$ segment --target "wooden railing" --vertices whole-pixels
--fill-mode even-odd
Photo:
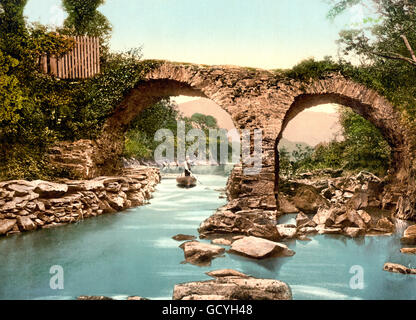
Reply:
[[[49,74],[62,79],[83,79],[92,77],[95,75],[100,73],[100,46],[98,38],[78,36],[73,37],[75,44],[73,50],[59,58],[52,56],[46,55],[40,58],[40,67],[42,72]]]

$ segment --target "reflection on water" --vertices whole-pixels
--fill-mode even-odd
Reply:
[[[165,180],[158,186],[150,205],[115,214],[85,220],[77,224],[0,239],[0,299],[70,299],[80,295],[105,295],[121,299],[133,294],[156,299],[171,299],[174,284],[191,281],[208,280],[204,272],[222,268],[232,268],[256,277],[277,279],[287,282],[291,287],[295,299],[416,299],[416,277],[389,273],[382,270],[383,264],[388,261],[415,267],[415,256],[400,254],[399,234],[392,237],[368,237],[356,240],[333,236],[314,236],[310,242],[292,241],[287,244],[297,253],[292,257],[254,261],[243,257],[226,254],[225,258],[214,259],[211,267],[198,267],[183,263],[183,251],[177,247],[181,244],[170,238],[178,233],[197,235],[197,226],[225,202],[216,190],[225,186],[226,179],[224,175],[199,175],[203,184],[189,190],[176,188],[176,180]],[[64,269],[64,290],[51,290],[49,286],[50,277],[49,270],[52,265],[61,265]],[[348,286],[352,276],[349,272],[353,265],[361,265],[364,270],[364,290],[353,290]],[[285,223],[293,223],[294,215],[283,217]]]

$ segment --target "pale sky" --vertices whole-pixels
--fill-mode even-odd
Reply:
[[[267,69],[278,68],[289,68],[307,58],[313,57],[320,59],[327,55],[337,56],[337,41],[339,31],[347,26],[360,20],[360,12],[354,9],[333,23],[326,18],[329,7],[325,0],[153,0],[149,1],[139,0],[107,0],[100,10],[109,20],[113,26],[113,34],[110,47],[117,51],[143,46],[144,57],[158,59],[206,64],[225,64],[255,67]],[[30,21],[39,21],[45,24],[61,25],[66,15],[62,9],[60,0],[29,0],[25,13]]]

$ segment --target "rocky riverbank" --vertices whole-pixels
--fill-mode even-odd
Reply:
[[[306,235],[317,234],[340,234],[352,237],[362,236],[367,234],[378,235],[391,234],[395,229],[392,211],[399,197],[392,199],[388,202],[383,201],[384,181],[370,173],[362,172],[356,175],[341,176],[342,172],[328,170],[315,173],[308,173],[291,180],[282,180],[280,184],[279,203],[279,208],[274,208],[266,201],[254,205],[244,197],[236,197],[229,191],[242,189],[240,181],[231,177],[228,183],[228,195],[229,203],[221,208],[200,225],[199,232],[202,238],[212,238],[221,237],[225,234],[229,236],[241,235],[258,237],[274,241],[278,241],[296,238],[305,241]],[[278,225],[278,218],[285,214],[297,214],[296,224],[286,225]]]
[[[126,169],[121,176],[109,177],[100,177],[90,180],[62,180],[58,182],[17,180],[0,182],[0,235],[10,235],[33,230],[55,227],[108,213],[115,213],[126,209],[143,205],[151,198],[156,186],[161,180],[159,169],[154,168],[140,167],[133,169]]]

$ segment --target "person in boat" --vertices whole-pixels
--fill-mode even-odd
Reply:
[[[184,164],[184,168],[185,176],[191,176],[192,174],[191,168],[191,164],[189,156],[187,156],[185,161]]]

